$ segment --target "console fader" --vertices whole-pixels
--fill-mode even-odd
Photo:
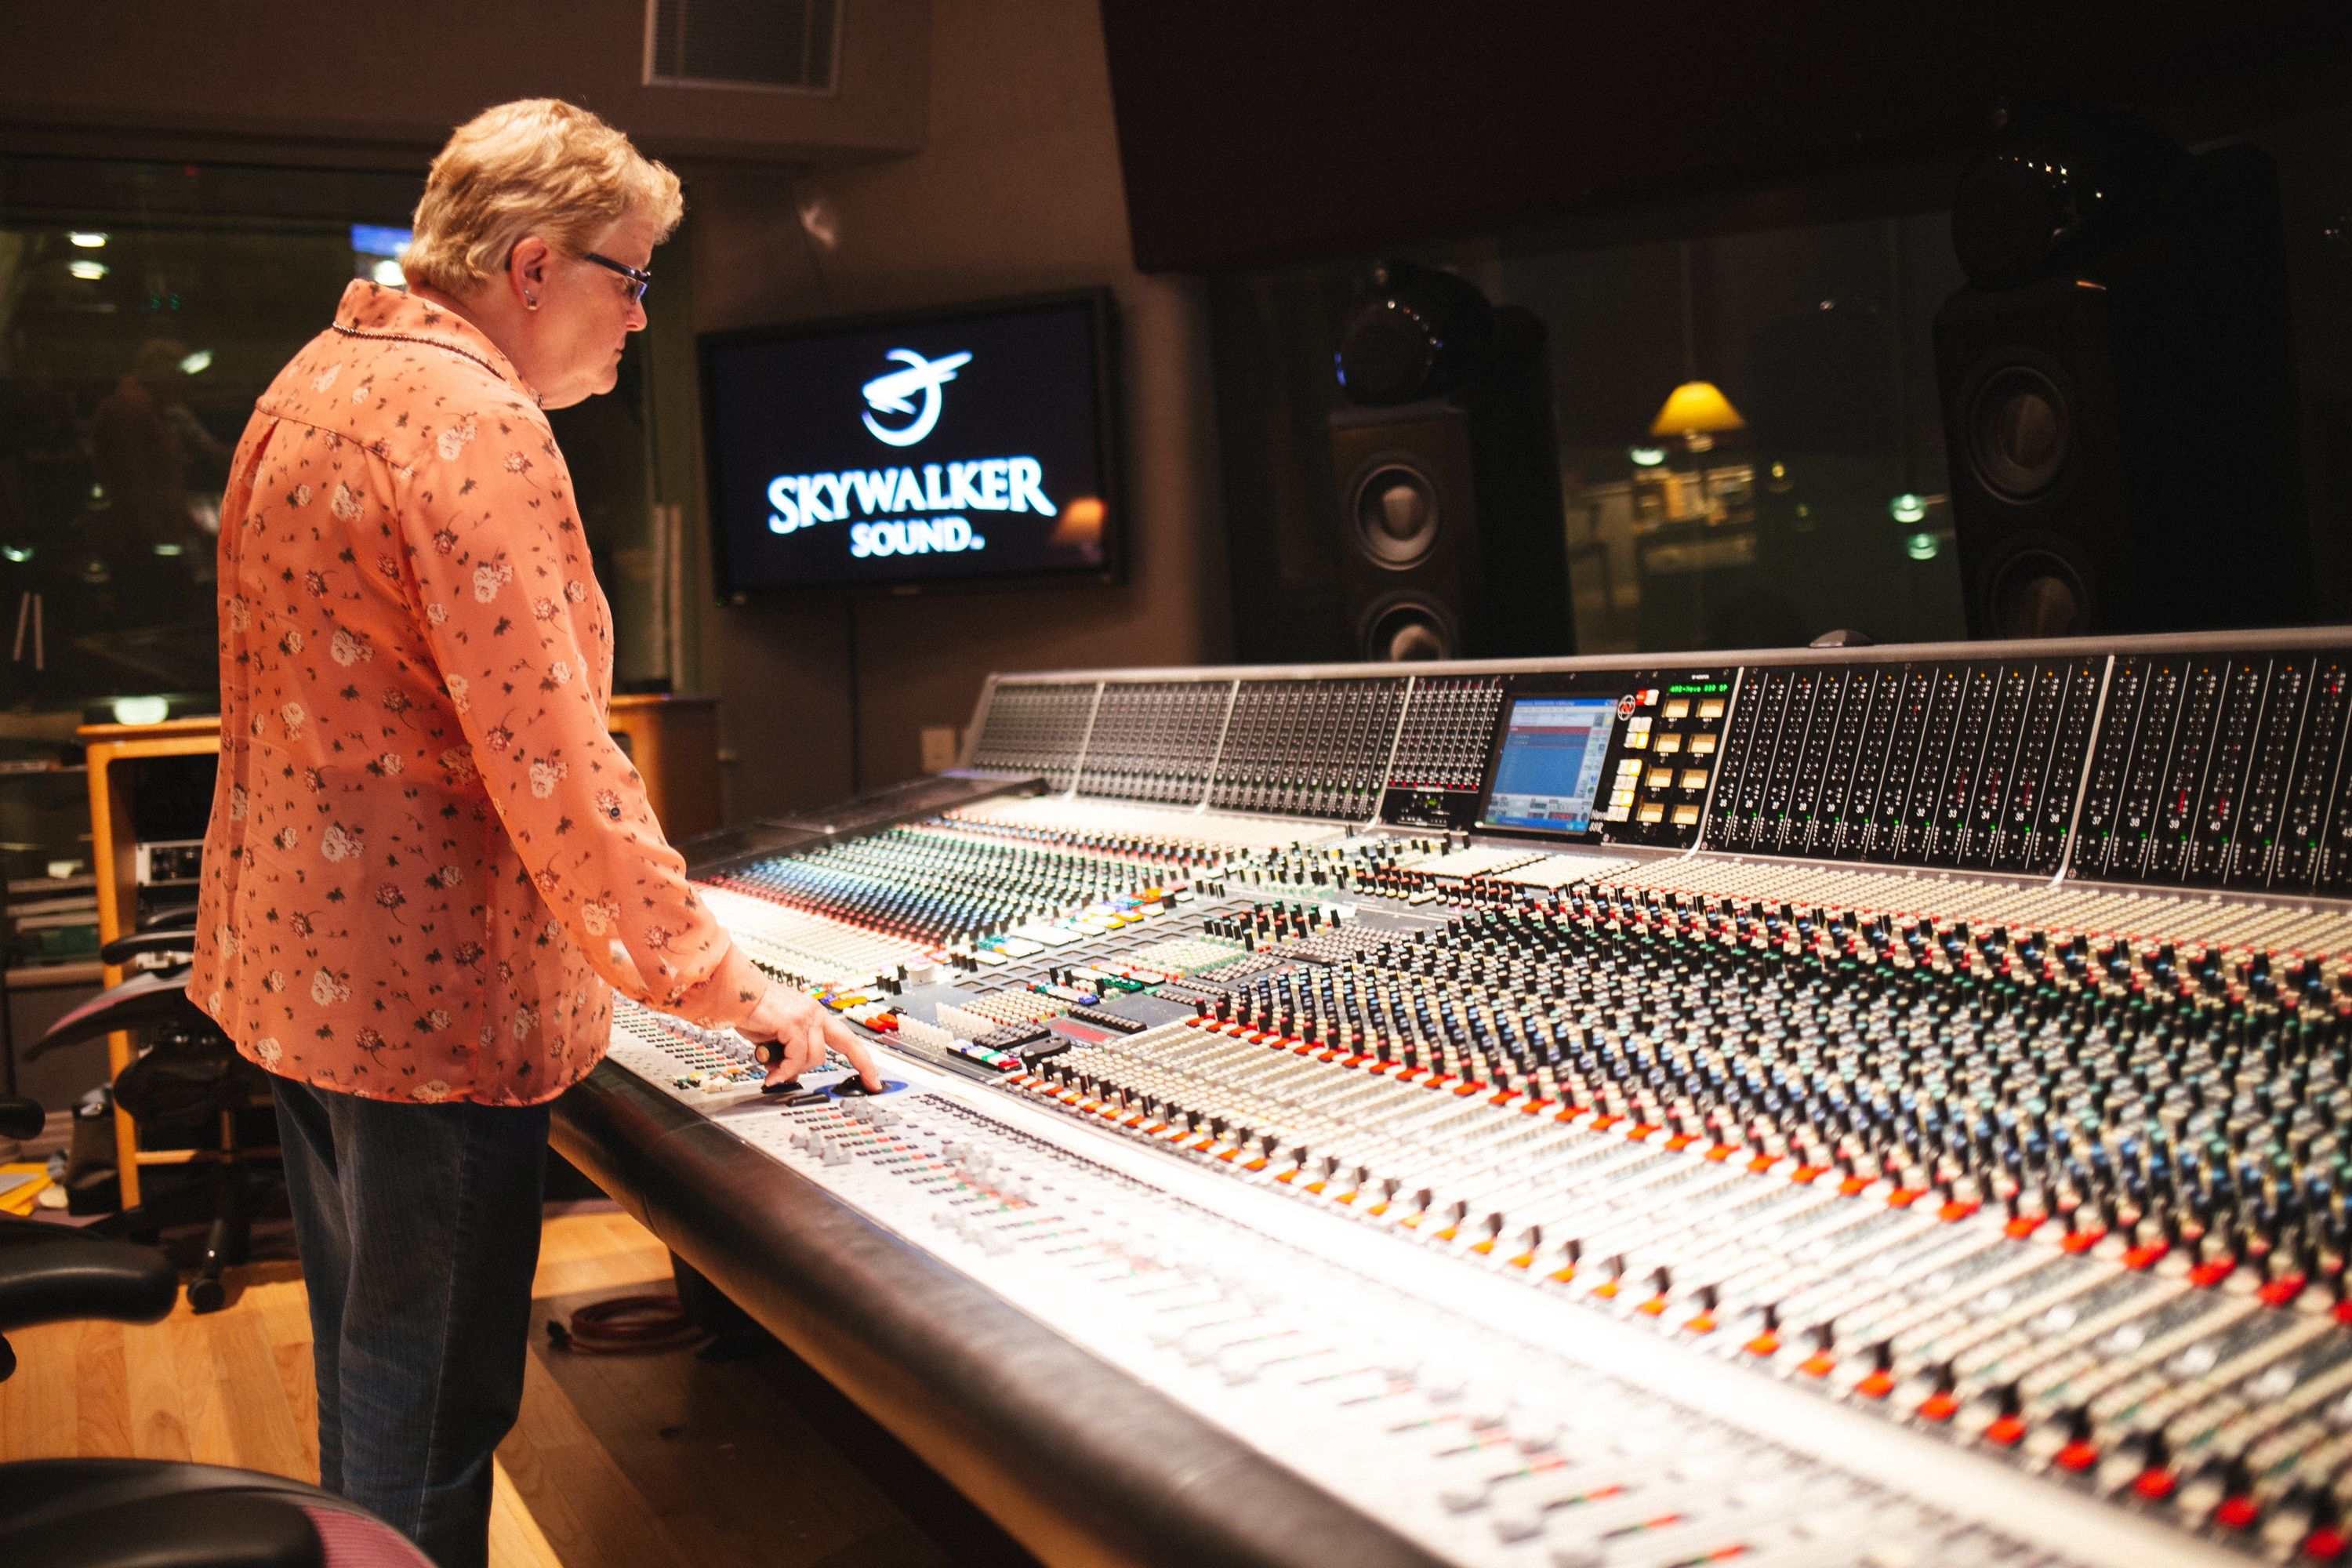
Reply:
[[[872,1105],[813,1091],[782,1113],[747,1084],[740,1043],[632,1013],[615,1040],[620,1063],[792,1170],[1440,1561],[1562,1564],[2337,1562],[2352,1531],[2352,786],[2344,703],[2350,632],[1697,659],[1000,678],[982,697],[970,777],[1005,790],[916,822],[704,868],[715,906],[761,961],[889,1041],[905,1087]]]

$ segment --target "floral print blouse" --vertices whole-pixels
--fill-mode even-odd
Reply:
[[[608,604],[593,579],[566,468],[533,393],[506,357],[469,322],[403,292],[355,280],[328,329],[296,356],[259,401],[235,458],[218,544],[222,751],[205,848],[192,996],[258,1066],[315,1086],[380,1100],[524,1105],[549,1100],[594,1068],[607,1045],[613,989],[706,1025],[742,1021],[770,985],[698,900],[647,804],[641,779],[605,729],[614,652]]]

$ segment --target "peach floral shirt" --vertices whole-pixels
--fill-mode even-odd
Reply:
[[[219,543],[222,753],[206,844],[192,996],[261,1068],[323,1088],[380,1100],[526,1104],[548,1100],[594,1068],[608,1042],[612,988],[707,1025],[746,1018],[770,984],[699,901],[647,805],[641,779],[606,731],[613,655],[609,607],[593,577],[565,465],[533,394],[509,361],[470,323],[398,291],[360,280],[347,288],[331,327],[300,352],[261,398],[235,458]]]

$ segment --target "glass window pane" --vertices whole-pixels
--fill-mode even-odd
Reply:
[[[1961,283],[1943,214],[1507,259],[1461,267],[1496,303],[1531,309],[1548,326],[1580,652],[1793,646],[1841,626],[1863,629],[1880,641],[1959,637],[1965,626],[1944,482],[1944,451],[1929,331],[1935,310]]]
[[[166,697],[170,712],[209,710],[216,702],[215,554],[228,462],[259,394],[295,350],[323,326],[346,282],[392,264],[382,252],[415,196],[415,182],[397,176],[47,159],[0,160],[0,610],[10,640],[0,673],[0,707],[110,713],[117,701]],[[131,700],[123,717],[146,715],[156,704]]]

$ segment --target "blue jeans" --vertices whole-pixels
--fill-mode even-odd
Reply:
[[[550,1108],[404,1104],[362,1099],[274,1078],[282,1146],[314,1337],[321,1484],[375,1513],[413,1539],[440,1568],[482,1568],[487,1562],[493,1450],[519,1414],[528,1345],[530,1289],[540,1242]]]

